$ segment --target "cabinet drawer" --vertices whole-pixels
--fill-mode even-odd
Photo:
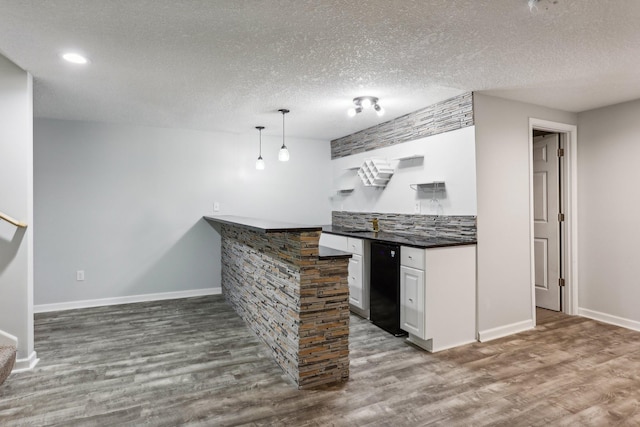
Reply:
[[[401,246],[401,265],[423,270],[425,269],[425,254],[423,249]]]
[[[320,239],[319,241],[319,245],[338,250],[349,252],[350,250],[348,246],[348,238],[344,236],[337,235],[325,233],[321,233]]]
[[[361,239],[353,238],[349,237],[348,239],[347,237],[348,245],[347,251],[352,253],[354,254],[363,255],[363,240]]]

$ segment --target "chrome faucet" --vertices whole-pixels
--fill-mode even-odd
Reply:
[[[374,218],[371,220],[373,229],[372,231],[377,233],[377,232],[381,231],[379,229],[379,223],[378,218]]]

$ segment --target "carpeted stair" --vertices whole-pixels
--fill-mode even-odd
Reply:
[[[0,385],[5,381],[11,372],[13,368],[16,358],[16,347],[12,346],[0,346]]]

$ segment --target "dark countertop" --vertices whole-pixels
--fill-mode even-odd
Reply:
[[[298,224],[275,221],[253,218],[228,215],[222,215],[218,216],[204,216],[203,218],[208,221],[239,226],[250,229],[257,232],[267,233],[290,232],[304,232],[321,231],[322,227],[320,226],[309,226]]]
[[[203,218],[207,221],[243,227],[261,233],[298,232],[321,231],[322,226],[308,226],[297,224],[253,218],[228,215],[222,215],[220,216],[204,216]],[[318,247],[318,259],[328,259],[351,258],[353,254],[322,246]]]
[[[469,245],[474,245],[478,242],[474,240],[464,240],[442,237],[432,237],[420,236],[402,233],[377,232],[356,230],[329,225],[324,225],[321,230],[325,233],[332,234],[356,238],[395,244],[425,249],[441,247]]]
[[[319,259],[331,259],[348,258],[352,258],[352,253],[346,252],[323,246],[319,246]]]

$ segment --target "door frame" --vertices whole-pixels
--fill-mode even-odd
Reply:
[[[567,314],[575,316],[578,312],[578,231],[577,152],[577,126],[563,123],[534,118],[530,117],[528,134],[529,148],[530,244],[530,272],[532,315],[534,326],[536,322],[535,277],[534,229],[533,158],[533,129],[542,130],[560,134],[560,141],[565,151],[565,155],[561,159],[563,174],[561,178],[562,203],[565,219],[560,238],[563,242],[562,251],[560,255],[563,259],[563,269],[565,285],[562,289],[562,311]]]

